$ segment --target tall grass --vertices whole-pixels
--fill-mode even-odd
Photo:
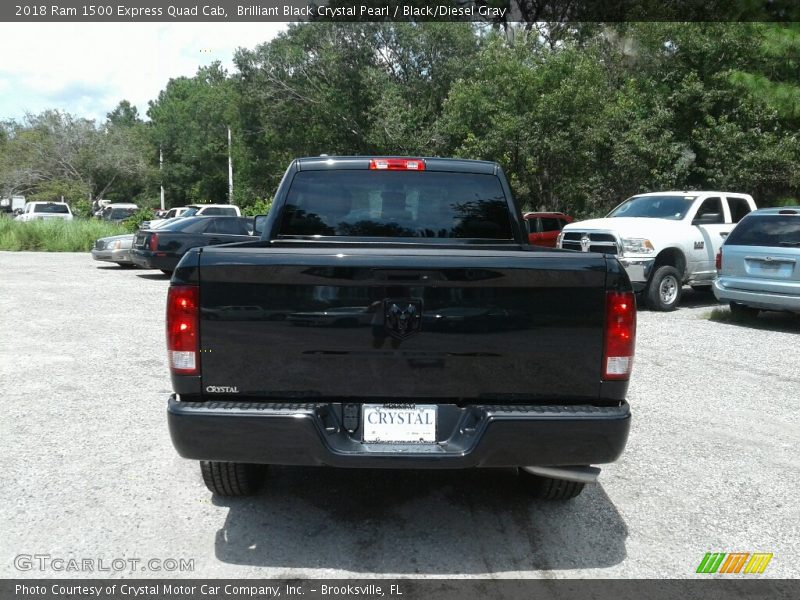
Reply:
[[[75,220],[71,221],[55,220],[44,220],[28,222],[18,222],[8,218],[0,218],[0,250],[21,251],[32,251],[69,252],[89,251],[97,238],[127,233],[122,226],[95,220]]]

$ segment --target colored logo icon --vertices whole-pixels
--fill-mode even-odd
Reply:
[[[773,553],[706,553],[696,571],[697,573],[712,574],[718,573],[723,574],[758,574],[763,573],[773,557]]]

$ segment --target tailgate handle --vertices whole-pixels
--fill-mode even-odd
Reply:
[[[792,258],[788,258],[776,257],[778,258],[769,257],[745,256],[745,260],[772,263],[784,263],[795,264],[797,260]]]
[[[421,271],[385,270],[372,270],[373,276],[376,280],[394,282],[429,281],[437,281],[446,279],[440,271]]]

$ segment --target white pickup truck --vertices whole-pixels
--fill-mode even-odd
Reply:
[[[567,249],[616,255],[626,270],[636,292],[642,292],[649,307],[655,310],[666,311],[674,310],[680,301],[682,285],[688,284],[696,288],[708,289],[716,275],[715,258],[724,239],[742,218],[756,208],[753,198],[746,194],[710,191],[672,191],[636,195],[626,200],[611,211],[606,218],[577,222],[565,226],[557,241],[557,247]]]

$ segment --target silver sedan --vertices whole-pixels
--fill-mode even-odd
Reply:
[[[100,261],[114,262],[123,267],[133,267],[135,266],[131,259],[130,252],[135,234],[123,234],[97,239],[91,252],[93,259]]]

